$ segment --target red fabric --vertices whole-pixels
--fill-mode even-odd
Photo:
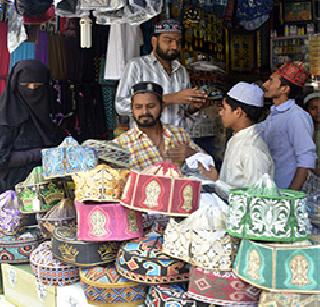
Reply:
[[[305,69],[302,62],[288,62],[281,66],[276,72],[278,74],[285,79],[298,86],[303,87],[305,82],[309,78],[309,74]]]
[[[24,16],[24,24],[36,25],[45,23],[52,19],[55,15],[55,11],[54,6],[51,6],[46,12],[40,15],[36,16]]]
[[[0,60],[0,95],[1,95],[5,88],[6,84],[6,80],[8,72],[10,57],[7,47],[7,24],[3,22],[0,22]]]
[[[260,296],[260,290],[239,279],[233,272],[218,272],[210,271],[197,267],[191,267],[190,274],[188,296],[201,301],[211,304],[240,304],[246,305],[251,304],[257,304]]]
[[[122,197],[121,204],[132,209],[144,212],[153,212],[164,213],[175,216],[187,216],[194,212],[198,209],[199,203],[201,185],[200,181],[190,179],[181,177],[171,177],[163,175],[158,175],[146,174],[143,172],[131,171]],[[161,161],[153,166],[157,171],[161,168],[161,173],[164,174],[172,166],[173,170],[177,170],[176,166]],[[148,171],[152,168],[147,168],[146,171]]]

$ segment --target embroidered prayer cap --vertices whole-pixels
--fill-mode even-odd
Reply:
[[[132,86],[131,91],[131,95],[132,97],[137,94],[140,93],[152,93],[159,96],[162,96],[163,92],[163,90],[162,86],[156,83],[150,82],[140,82]]]
[[[180,23],[178,21],[171,19],[167,19],[169,20],[163,20],[155,25],[154,28],[154,34],[159,34],[171,32],[172,33],[180,33],[182,32],[182,28]]]
[[[263,90],[257,85],[244,82],[239,82],[231,88],[227,95],[228,96],[242,103],[253,106],[258,107],[263,107]]]
[[[319,99],[320,97],[320,92],[313,92],[315,93],[311,93],[306,96],[303,101],[303,102],[305,105],[311,101],[313,99]]]
[[[309,73],[306,70],[304,66],[303,62],[287,62],[278,69],[275,73],[278,74],[285,79],[289,81],[293,84],[298,86],[303,87],[306,81],[309,77]]]

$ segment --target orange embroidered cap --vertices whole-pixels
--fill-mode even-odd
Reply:
[[[304,66],[303,62],[288,62],[284,64],[275,72],[285,79],[298,86],[303,87],[307,79],[309,78],[309,74],[306,70]]]

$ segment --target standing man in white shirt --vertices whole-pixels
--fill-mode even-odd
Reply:
[[[195,88],[190,88],[190,83],[189,76],[185,68],[177,59],[179,58],[181,45],[181,26],[176,20],[164,20],[155,26],[152,41],[152,52],[150,55],[134,58],[128,62],[119,84],[116,97],[116,110],[120,116],[131,116],[130,101],[130,90],[133,85],[142,81],[147,81],[160,84],[163,88],[164,93],[163,100],[164,107],[161,119],[163,123],[186,128],[185,119],[186,112],[192,113],[197,111],[201,108],[206,105],[208,95]]]
[[[220,174],[220,176],[214,167],[209,172],[202,168],[201,169],[202,174],[214,181],[218,180],[229,188],[241,188],[251,186],[265,173],[269,174],[273,180],[274,172],[274,164],[267,145],[263,140],[256,128],[255,124],[258,120],[262,112],[263,106],[263,90],[255,84],[240,82],[231,88],[224,99],[220,115],[224,126],[233,130],[234,134],[228,142],[226,148],[225,155]]]

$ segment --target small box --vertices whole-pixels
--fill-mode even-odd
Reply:
[[[21,307],[56,307],[56,287],[50,286],[45,286],[37,282],[35,277],[29,265],[13,265],[1,263],[4,291],[6,300],[15,305]]]

